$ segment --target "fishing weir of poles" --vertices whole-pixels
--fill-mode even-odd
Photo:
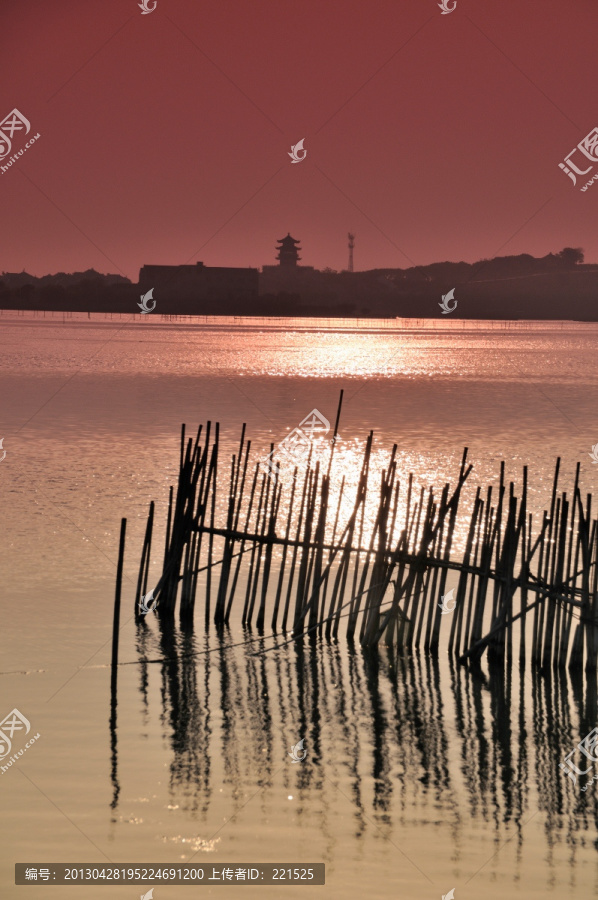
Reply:
[[[556,463],[550,507],[536,524],[528,511],[527,466],[518,497],[512,482],[507,486],[502,462],[498,487],[478,488],[467,512],[457,519],[463,487],[472,470],[465,448],[455,487],[416,489],[411,473],[403,483],[399,478],[396,443],[378,481],[370,475],[373,431],[368,436],[355,489],[350,492],[336,453],[340,405],[326,466],[310,452],[306,467],[283,484],[278,467],[273,478],[258,464],[250,468],[250,447],[243,424],[239,447],[227,467],[226,492],[221,499],[219,424],[200,426],[194,441],[182,430],[178,485],[170,489],[162,572],[151,593],[160,621],[173,621],[177,604],[182,627],[192,626],[200,572],[205,580],[204,612],[206,625],[227,626],[234,605],[242,605],[242,625],[285,632],[291,640],[309,634],[336,640],[342,630],[350,643],[357,638],[364,649],[383,644],[403,654],[419,648],[438,656],[441,625],[448,630],[448,652],[462,663],[477,663],[487,649],[490,661],[525,659],[528,652],[537,667],[596,669],[598,642],[598,521],[591,518],[591,495],[581,499],[578,462],[572,495],[558,490],[560,459]],[[134,602],[137,622],[144,620],[139,603],[147,596],[155,505],[150,503]],[[122,521],[114,623],[119,615],[126,522]],[[441,604],[449,575],[454,584],[450,615],[443,614]],[[453,548],[457,522],[464,539],[460,553]],[[331,499],[331,485],[341,484],[335,504]],[[369,539],[364,539],[364,524],[370,517]]]

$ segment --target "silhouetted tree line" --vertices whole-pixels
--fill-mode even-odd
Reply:
[[[438,305],[443,294],[454,288],[458,306],[455,318],[556,319],[598,320],[595,298],[598,294],[598,266],[585,265],[583,249],[567,247],[558,253],[536,258],[528,254],[483,260],[473,264],[462,262],[442,262],[405,269],[377,269],[363,272],[299,271],[287,290],[275,292],[267,290],[267,279],[260,275],[260,296],[250,301],[232,296],[201,299],[165,299],[155,295],[159,313],[181,315],[332,316],[437,318],[442,314]],[[3,273],[0,277],[0,308],[70,311],[138,313],[139,286],[118,275],[105,275],[89,270],[82,273],[47,275],[39,278],[23,273]]]
[[[106,275],[91,270],[80,273],[59,273],[38,278],[27,273],[3,273],[0,277],[0,308],[12,308],[36,310],[81,311],[89,312],[116,311],[115,304],[125,304],[129,308],[131,299],[137,295],[136,286],[123,276],[110,274]]]

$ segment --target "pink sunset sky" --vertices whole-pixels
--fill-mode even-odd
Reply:
[[[520,0],[513,2],[458,0],[454,12],[443,16],[435,0],[372,0],[340,3],[333,0],[269,0],[213,2],[159,0],[153,13],[143,16],[135,0],[4,0],[0,8],[4,75],[0,97],[0,119],[17,107],[41,136],[0,178],[3,224],[0,271],[27,271],[34,275],[89,269],[120,273],[134,280],[143,264],[179,264],[203,260],[208,266],[258,266],[274,263],[276,240],[289,232],[301,241],[303,265],[347,267],[347,231],[356,234],[355,268],[402,267],[524,253],[540,256],[571,245],[585,248],[587,262],[598,262],[598,184],[581,193],[557,165],[598,122],[598,104],[594,92],[598,5],[590,0]],[[293,165],[287,152],[305,138],[306,160]],[[26,142],[15,136],[14,150]]]

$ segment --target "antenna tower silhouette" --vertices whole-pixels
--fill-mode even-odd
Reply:
[[[348,233],[349,260],[348,265],[348,272],[354,272],[353,261],[353,257],[354,241],[355,235]]]

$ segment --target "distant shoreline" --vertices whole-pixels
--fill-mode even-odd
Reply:
[[[102,275],[92,270],[80,273],[48,275],[38,279],[24,272],[0,274],[0,309],[26,308],[33,311],[74,313],[139,314],[140,300],[146,296],[160,314],[192,317],[223,316],[340,319],[366,320],[370,319],[437,320],[442,314],[444,296],[450,304],[443,319],[524,321],[562,320],[565,312],[569,321],[587,322],[598,321],[598,266],[585,263],[582,248],[568,248],[538,259],[527,254],[483,260],[476,264],[443,262],[409,269],[379,269],[352,272],[314,269],[308,266],[264,266],[261,270],[194,265],[142,267],[138,285],[117,275]]]
[[[147,314],[119,312],[83,312],[79,310],[45,310],[12,308],[6,309],[0,308],[0,324],[16,323],[55,324],[87,325],[91,323],[108,326],[112,323],[132,327],[185,327],[194,325],[217,328],[246,327],[273,330],[286,330],[290,328],[308,330],[362,329],[381,332],[409,330],[433,330],[460,331],[523,332],[531,330],[545,330],[550,332],[566,330],[580,330],[588,326],[598,326],[598,321],[567,319],[508,319],[441,317],[396,317],[392,318],[345,316],[280,316],[244,315],[162,314],[155,312]]]

